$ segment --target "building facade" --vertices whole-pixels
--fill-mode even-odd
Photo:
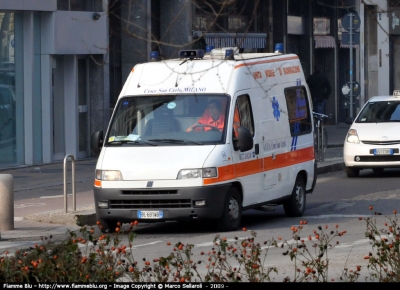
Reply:
[[[374,95],[391,93],[396,86],[399,73],[395,64],[399,56],[396,38],[399,30],[396,25],[392,30],[391,25],[398,23],[398,1],[392,0],[290,0],[242,1],[170,0],[166,1],[154,0],[149,1],[143,0],[132,1],[110,0],[115,6],[119,6],[118,15],[109,14],[111,18],[120,19],[119,33],[120,37],[120,67],[119,80],[123,83],[131,69],[138,62],[149,61],[150,50],[158,50],[163,57],[176,57],[179,50],[191,46],[197,37],[203,36],[207,45],[216,47],[227,46],[235,46],[247,51],[264,52],[273,52],[275,43],[284,43],[284,53],[295,53],[299,55],[306,75],[312,74],[315,64],[322,65],[324,73],[332,83],[333,91],[327,102],[325,113],[330,116],[328,123],[335,124],[348,121],[351,116],[355,116],[367,99]],[[349,18],[350,13],[358,21],[354,22],[352,33],[341,24]],[[345,89],[349,84],[353,87],[351,93],[344,94]],[[116,101],[117,92],[110,97]],[[353,100],[350,112],[350,96]],[[353,42],[348,42],[351,33]],[[114,92],[120,91],[115,87]]]
[[[107,1],[97,0],[78,1],[74,0],[0,0],[0,31],[2,39],[0,46],[0,168],[58,162],[70,154],[79,159],[90,156],[90,131],[104,128],[109,119],[108,34]]]
[[[400,24],[400,4],[395,0],[249,0],[245,1],[233,0],[216,1],[194,0],[0,0],[0,27],[2,39],[0,47],[0,168],[58,162],[71,153],[76,159],[94,156],[90,149],[90,137],[92,132],[106,129],[113,109],[126,78],[137,63],[150,61],[150,51],[159,51],[161,58],[176,58],[180,49],[209,46],[236,46],[242,51],[255,52],[272,52],[276,43],[283,43],[284,53],[296,53],[300,58],[306,76],[312,73],[316,63],[320,65],[334,87],[326,105],[325,113],[331,116],[327,123],[334,124],[348,121],[371,96],[391,94],[394,89],[399,89],[400,73],[400,53],[399,46]],[[351,13],[353,28],[353,43],[349,43],[348,19]],[[345,89],[350,82],[354,91],[350,94]]]

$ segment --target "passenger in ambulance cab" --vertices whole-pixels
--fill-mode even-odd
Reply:
[[[196,131],[207,131],[212,130],[216,128],[220,131],[222,131],[224,127],[225,115],[221,112],[222,110],[222,106],[221,102],[215,99],[213,99],[209,101],[208,106],[202,117],[196,123],[191,126],[186,130],[187,132]]]

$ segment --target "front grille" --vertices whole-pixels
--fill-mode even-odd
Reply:
[[[155,190],[151,189],[153,190],[133,190],[125,191],[127,190],[122,191],[122,194],[127,195],[167,195],[176,194],[178,193],[177,190]]]
[[[360,141],[364,144],[371,145],[398,145],[400,144],[400,140],[384,141],[378,141],[366,140],[362,140]]]
[[[400,161],[400,155],[384,155],[380,156],[356,156],[354,159],[354,161],[359,162],[395,162]],[[360,158],[360,160],[356,160],[356,158]]]
[[[159,208],[190,208],[192,203],[190,199],[175,199],[173,200],[110,200],[109,205],[110,209],[138,209]]]

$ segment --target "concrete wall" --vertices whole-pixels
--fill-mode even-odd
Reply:
[[[108,76],[104,74],[104,71],[107,71],[108,64],[104,63],[104,59],[102,55],[97,55],[90,58],[89,63],[89,97],[90,119],[90,133],[97,131],[106,131],[108,124],[110,119],[111,113],[109,106],[109,80]],[[105,85],[98,85],[103,84]]]
[[[365,96],[365,101],[375,95],[387,95],[392,93],[389,91],[390,87],[389,42],[389,37],[388,33],[389,29],[389,19],[386,12],[387,10],[387,1],[375,0],[365,0],[364,3],[368,6],[364,7],[365,13],[360,17],[361,22],[365,22],[365,30],[360,32],[366,40],[364,45],[366,50],[365,61],[366,65],[365,77],[367,82]],[[376,18],[371,16],[368,12],[372,9],[376,9]]]
[[[0,6],[2,10],[13,10],[38,11],[56,11],[57,9],[57,0],[0,0]]]
[[[121,6],[121,45],[122,49],[121,54],[122,80],[123,84],[134,66],[144,60],[147,52],[147,0],[137,0],[135,1],[122,1]]]
[[[42,37],[43,41],[42,50],[42,54],[104,54],[108,52],[107,25],[107,18],[105,13],[100,13],[101,17],[97,20],[93,19],[93,12],[69,11],[59,11],[52,13],[43,13],[42,18],[42,26],[43,32]]]
[[[168,1],[161,1],[161,6],[160,8],[162,12],[160,16],[161,38],[161,42],[166,44],[161,45],[161,54],[166,58],[177,58],[179,50],[185,49],[192,40],[192,0],[170,0]]]

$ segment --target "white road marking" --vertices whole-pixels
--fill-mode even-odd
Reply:
[[[20,204],[14,205],[14,209],[19,209],[29,207],[40,206],[44,206],[47,204],[43,203],[26,203],[24,204]]]
[[[155,241],[153,242],[144,244],[136,245],[132,245],[132,248],[142,247],[145,246],[152,245],[163,242],[161,241]]]
[[[132,249],[137,249],[135,248],[146,246],[152,245],[163,242],[161,241],[155,241],[153,242],[152,242],[144,244],[136,245],[132,245]],[[86,244],[79,244],[80,249],[81,248],[86,247]],[[94,244],[92,242],[88,242],[89,247],[90,246]],[[129,249],[128,247],[124,250],[128,251]],[[112,251],[115,252],[117,251]]]
[[[22,221],[23,219],[23,217],[14,217],[14,221]]]
[[[363,217],[361,218],[367,217],[371,217],[371,215],[359,215],[355,214],[343,215],[337,214],[333,214],[331,215],[325,215],[307,216],[306,216],[301,217],[306,220],[307,219],[319,219],[336,218],[356,218]]]
[[[44,199],[57,198],[64,197],[64,195],[54,195],[52,196],[42,196],[39,198]],[[67,194],[67,196],[72,196],[72,194]]]
[[[213,246],[214,244],[214,242],[207,242],[203,243],[193,245],[196,247],[206,247]],[[227,242],[232,242],[237,241],[235,240],[237,239],[227,239]],[[238,238],[237,240],[241,240],[248,239],[245,237],[241,237],[243,238]]]
[[[15,248],[13,247],[22,248],[33,247],[34,244],[38,244],[42,242],[43,241],[29,241],[25,242],[18,242],[16,243],[12,242],[0,243],[0,249]]]

